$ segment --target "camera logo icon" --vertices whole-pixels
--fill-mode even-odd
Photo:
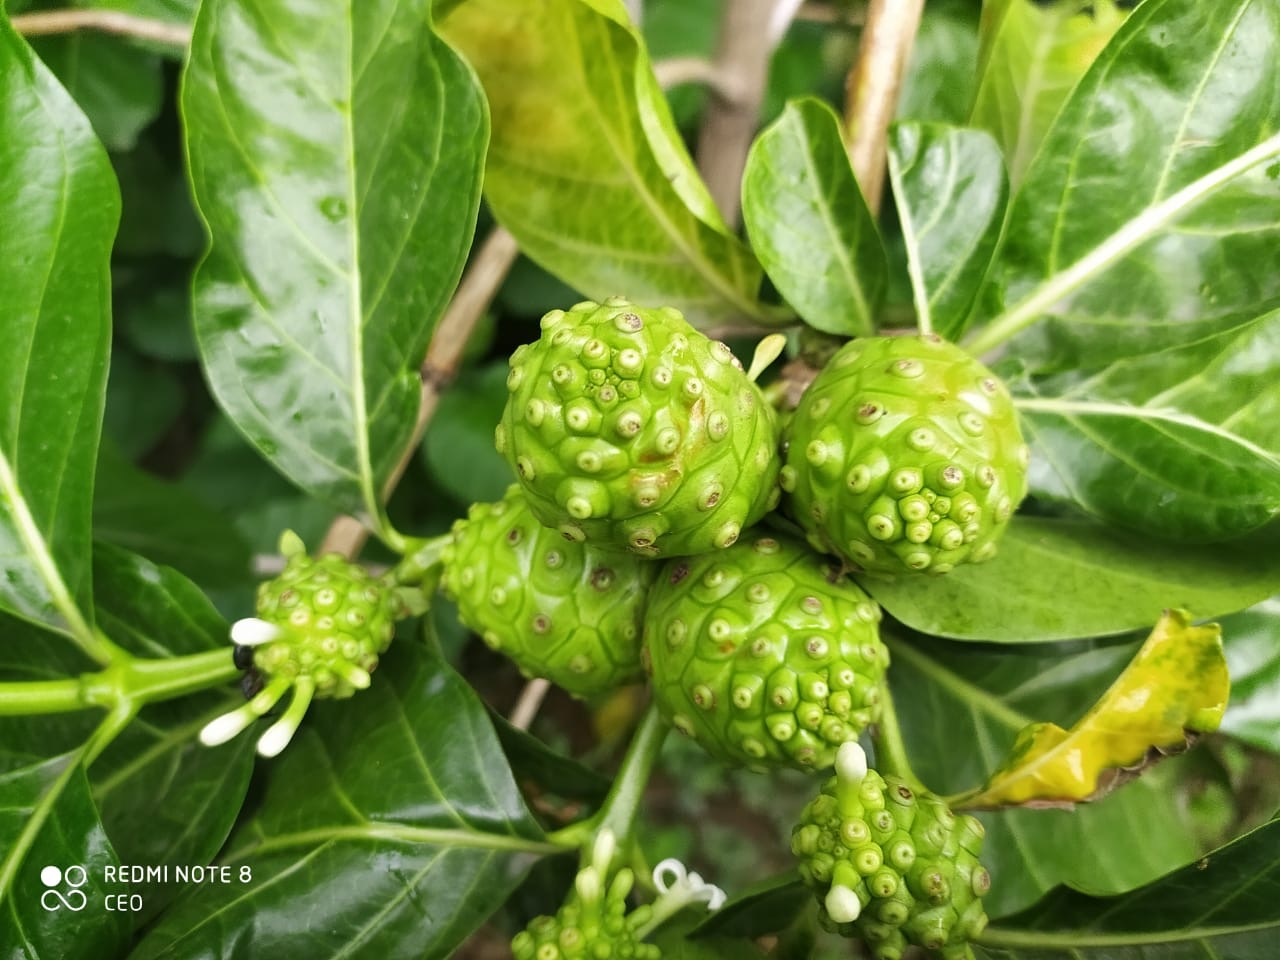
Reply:
[[[40,901],[43,908],[50,912],[65,908],[74,912],[82,911],[87,904],[87,896],[80,888],[86,884],[88,879],[87,871],[82,866],[74,865],[63,870],[56,866],[50,865],[44,867],[40,873],[41,882],[47,889],[42,893]],[[65,882],[69,890],[65,893],[58,888]]]

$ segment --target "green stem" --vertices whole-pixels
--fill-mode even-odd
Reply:
[[[405,545],[406,549],[402,560],[387,574],[388,579],[397,584],[407,586],[416,586],[423,585],[430,575],[442,566],[444,550],[453,542],[453,535],[449,533],[434,538],[409,540]]]
[[[876,765],[880,771],[902,778],[916,792],[929,792],[910,767],[907,751],[890,691],[887,677],[881,684],[882,713],[873,735]]]
[[[629,845],[637,812],[647,783],[661,751],[669,727],[658,711],[656,704],[650,703],[632,740],[611,788],[601,809],[594,819],[597,829],[609,829],[613,832],[620,850],[626,850]]]
[[[138,659],[127,655],[102,671],[54,681],[0,682],[0,715],[28,715],[65,712],[95,707],[131,716],[148,703],[176,698],[230,681],[239,674],[229,648],[186,656],[156,659]]]
[[[90,706],[84,701],[81,681],[78,677],[51,681],[11,682],[0,683],[0,716],[58,713],[80,710]]]

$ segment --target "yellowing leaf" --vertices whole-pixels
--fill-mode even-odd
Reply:
[[[1159,755],[1184,749],[1197,733],[1216,730],[1225,711],[1230,683],[1218,625],[1192,626],[1186,610],[1166,611],[1130,664],[1090,711],[1068,731],[1052,723],[1033,723],[1021,731],[1007,759],[983,787],[958,799],[955,805],[969,809],[1009,806],[1067,806],[1097,797],[1137,773]]]

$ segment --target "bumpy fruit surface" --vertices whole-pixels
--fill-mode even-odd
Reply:
[[[633,958],[637,960],[659,960],[661,953],[657,945],[640,943],[635,936],[635,929],[643,915],[627,917],[625,900],[611,896],[598,903],[585,902],[575,895],[553,916],[538,916],[512,941],[512,952],[516,960],[556,960],[581,957],[585,960],[611,960],[615,958]]]
[[[820,769],[831,765],[839,745],[854,738],[879,715],[879,685],[890,656],[879,637],[880,608],[853,583],[839,577],[835,566],[797,540],[755,536],[721,552],[667,562],[652,590],[645,625],[645,655],[657,703],[670,722],[717,757],[750,766],[781,765]]]
[[[859,339],[844,345],[809,387],[787,429],[787,456],[781,479],[796,518],[817,548],[838,555],[861,570],[891,575],[912,571],[949,572],[957,563],[989,560],[1010,518],[1025,495],[1028,454],[1008,390],[986,367],[956,346],[934,335]]]
[[[260,585],[257,596],[257,618],[281,628],[282,636],[254,649],[253,664],[267,679],[308,676],[314,681],[316,697],[346,698],[365,684],[393,637],[395,621],[404,611],[393,587],[374,578],[362,567],[335,553],[316,559],[308,556],[300,540],[288,533],[281,539],[281,549],[288,559],[284,570],[275,578]]]
[[[507,406],[495,434],[496,444],[515,470],[538,519],[574,540],[653,557],[692,555],[727,546],[778,503],[776,415],[726,345],[699,334],[674,308],[644,309],[614,297],[603,304],[588,302],[544,315],[540,340],[517,349],[511,356]]]
[[[801,876],[818,893],[822,921],[844,935],[864,939],[876,960],[900,960],[909,944],[921,946],[944,960],[971,960],[973,955],[968,943],[985,929],[987,918],[980,899],[990,887],[990,875],[979,861],[985,831],[974,817],[953,814],[943,801],[932,794],[913,791],[902,779],[864,769],[846,772],[843,752],[836,773],[805,809],[792,835],[792,852],[799,858]]]
[[[519,487],[513,484],[501,502],[472,505],[466,519],[455,523],[452,542],[444,552],[443,588],[458,604],[461,622],[481,635],[488,645],[510,656],[526,675],[544,677],[577,696],[588,696],[609,691],[642,675],[639,652],[645,595],[660,565],[633,556],[596,550],[585,544],[569,541],[537,521]]]

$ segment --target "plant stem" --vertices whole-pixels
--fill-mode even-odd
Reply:
[[[0,715],[31,715],[66,712],[96,707],[131,717],[143,706],[149,703],[176,698],[232,680],[239,674],[229,649],[220,649],[187,656],[156,659],[138,659],[127,655],[102,671],[54,681],[8,682],[0,684]]]
[[[784,0],[725,0],[712,74],[716,79],[701,126],[696,153],[699,167],[714,202],[731,227],[739,220],[741,179],[750,146],[758,126],[774,41],[771,34],[780,32],[773,19],[779,6],[795,6]]]
[[[190,43],[191,29],[183,26],[112,10],[92,9],[60,9],[13,15],[10,20],[15,31],[25,36],[42,36],[63,34],[87,29],[183,48]]]
[[[879,211],[885,177],[887,132],[896,110],[901,82],[923,11],[924,0],[870,0],[858,57],[846,80],[845,119],[848,154],[862,193],[873,216]]]
[[[67,712],[81,710],[91,706],[83,700],[80,678],[68,678],[54,681],[5,682],[0,684],[0,716],[26,715]]]
[[[635,819],[645,788],[664,743],[669,727],[658,711],[656,704],[650,703],[635,733],[619,770],[602,807],[594,819],[597,829],[611,829],[620,849],[625,849],[630,841]]]
[[[881,685],[881,695],[882,713],[873,735],[876,765],[880,771],[902,778],[916,792],[929,792],[911,768],[897,715],[886,678]]]

